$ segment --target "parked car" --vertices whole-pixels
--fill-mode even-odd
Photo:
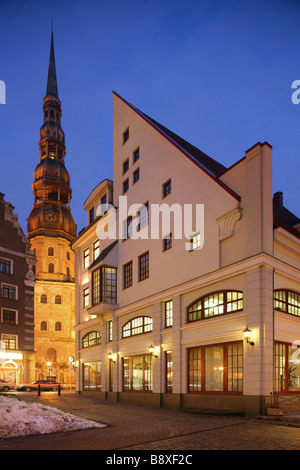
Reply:
[[[6,392],[14,389],[15,388],[15,384],[8,382],[4,380],[0,379],[0,391],[2,391]]]
[[[37,390],[39,385],[41,385],[40,386],[41,391],[51,391],[58,390],[58,387],[62,388],[61,384],[59,383],[55,380],[39,380],[30,384],[26,384],[20,385],[17,387],[17,391],[24,391],[29,392],[33,390]]]

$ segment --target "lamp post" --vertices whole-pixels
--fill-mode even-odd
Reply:
[[[51,378],[51,365],[52,365],[51,361],[49,361],[47,362],[48,370],[48,376],[50,380]]]

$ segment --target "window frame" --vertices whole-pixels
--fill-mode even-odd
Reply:
[[[1,283],[2,298],[8,299],[11,300],[18,300],[18,286],[16,285],[5,283]],[[6,296],[5,294],[4,296],[4,291],[6,290],[11,291],[13,287],[14,291],[14,297],[11,297],[10,294]]]
[[[242,395],[244,388],[244,360],[243,341],[237,341],[239,340],[230,342],[205,345],[192,347],[187,349],[187,394],[219,394]],[[222,380],[222,390],[206,390],[206,362],[205,351],[211,348],[223,348],[223,352],[222,359],[223,363],[222,370],[223,375]],[[236,355],[242,359],[240,361],[241,365],[236,367],[237,375],[241,372],[242,376],[241,380],[242,384],[242,390],[229,390],[228,383],[229,385],[229,377],[228,370],[234,370],[234,367],[228,368],[229,346],[237,345],[237,348],[241,349],[241,354]],[[200,358],[195,359],[200,363],[200,373],[193,376],[199,380],[192,382],[190,372],[192,372],[199,369],[197,368],[192,368],[190,363],[193,359],[189,356],[191,352],[196,350],[201,352]],[[202,389],[199,390],[191,390],[191,385],[195,384]]]
[[[100,254],[100,240],[98,239],[93,242],[93,261],[95,261]]]
[[[173,242],[172,231],[170,234],[164,237],[163,238],[163,252],[165,252],[172,248]]]
[[[0,259],[0,274],[8,274],[12,275],[13,273],[13,262],[11,259],[7,259],[2,257]],[[1,268],[2,265],[2,270]],[[8,266],[8,271],[7,269]]]
[[[151,354],[142,354],[140,355],[130,356],[126,356],[122,357],[122,388],[123,392],[136,393],[142,392],[145,393],[153,393],[153,360]],[[133,360],[138,358],[142,358],[142,374],[142,388],[134,389],[133,381],[134,377],[133,370]],[[125,386],[125,361],[129,360],[129,366],[127,370],[129,371],[129,381],[128,383],[129,387]],[[146,374],[148,371],[146,368],[146,357],[149,363],[149,382],[146,382]],[[146,383],[149,383],[150,387],[146,387]]]
[[[127,158],[124,162],[123,160],[122,169],[122,175],[126,174],[129,170],[129,158]]]
[[[89,247],[87,247],[87,248],[83,250],[83,269],[87,269],[89,266]]]
[[[13,309],[5,307],[1,307],[1,322],[2,324],[11,325],[18,325],[18,311],[17,309]],[[14,314],[14,322],[10,321],[4,321],[4,316],[5,312],[11,312]],[[10,317],[10,313],[8,314]]]
[[[129,178],[127,178],[123,181],[122,186],[122,194],[126,194],[124,193],[128,192],[129,188]]]
[[[101,345],[102,341],[102,337],[101,332],[97,331],[98,330],[94,330],[87,333],[82,337],[81,344],[81,348],[84,349],[85,349],[96,346]],[[94,334],[96,335],[95,338],[90,337]],[[84,345],[84,343],[87,343],[87,345]]]
[[[133,185],[137,183],[140,179],[140,169],[138,166],[138,169],[137,167],[133,173],[133,177],[132,182]]]
[[[4,345],[4,349],[7,351],[14,351],[18,349],[18,335],[16,335],[8,333],[2,333],[1,336],[1,340]],[[8,338],[8,344],[9,346],[11,341],[14,346],[16,347],[7,347],[5,343],[6,338]]]
[[[133,156],[132,161],[133,159],[133,164],[137,162],[135,161],[138,161],[140,157],[140,150],[138,146],[133,152]]]
[[[132,260],[123,265],[123,290],[127,289],[133,285],[133,264]],[[130,268],[130,271],[128,275],[128,273],[125,269]]]
[[[169,178],[164,184],[163,182],[162,189],[162,199],[166,198],[168,195],[172,193],[172,185],[171,178]]]
[[[129,139],[129,127],[127,127],[123,133],[122,136],[122,144],[124,145]]]
[[[138,282],[141,282],[149,278],[150,276],[150,262],[149,251],[146,252],[138,256],[138,268],[139,266],[138,273]],[[142,266],[142,261],[145,257],[145,266]],[[143,272],[143,276],[142,278],[142,274]]]
[[[171,299],[164,301],[164,322],[165,328],[171,328],[173,325],[173,300]],[[168,305],[171,304],[171,308],[168,308]]]
[[[300,300],[300,293],[291,289],[274,289],[273,300],[273,305],[274,309],[283,313],[286,313],[293,316],[294,317],[300,317],[300,304],[298,308],[298,306],[289,302],[289,294],[293,294],[297,296],[299,296],[299,302]],[[284,301],[280,299],[275,299],[275,293],[279,293],[280,292],[285,293],[285,297],[286,297]],[[284,306],[284,310],[279,307],[275,307],[275,303],[276,301],[282,303]],[[288,310],[290,306],[291,308],[299,311],[299,315]]]
[[[83,308],[88,308],[89,306],[90,301],[89,296],[90,298],[89,290],[89,286],[83,288]]]
[[[142,316],[140,315],[129,320],[124,324],[122,325],[121,330],[121,337],[122,339],[126,339],[132,337],[138,336],[143,334],[148,333],[153,331],[153,318],[149,316]],[[142,320],[142,324],[135,326],[133,326],[133,322],[138,320]],[[142,331],[138,333],[133,333],[133,329],[138,329],[141,327]],[[144,319],[149,319],[152,321],[147,323],[146,323]],[[129,331],[129,335],[124,335],[124,331]],[[144,330],[151,325],[151,328],[146,331]],[[129,328],[125,330],[125,326],[129,325]]]
[[[244,296],[243,291],[237,290],[232,290],[228,289],[224,290],[216,291],[205,294],[188,305],[186,311],[187,312],[186,321],[188,323],[192,323],[196,321],[201,321],[219,317],[225,315],[242,311],[244,308]],[[224,311],[222,313],[214,314],[209,316],[205,316],[205,310],[209,310],[209,307],[205,307],[205,300],[216,295],[223,295],[223,303],[220,303],[215,306],[210,308],[215,308],[223,306]],[[228,310],[228,305],[237,302],[242,301],[242,307],[235,310]],[[234,300],[228,301],[228,293],[242,294],[242,298]],[[200,312],[200,317],[198,318],[190,319],[190,315],[197,314],[197,312]],[[195,309],[190,312],[189,310],[197,304],[201,304],[201,308]]]

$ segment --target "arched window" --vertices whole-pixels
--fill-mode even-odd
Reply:
[[[93,331],[84,336],[82,340],[82,347],[85,348],[96,345],[101,344],[101,336],[100,332],[96,331]]]
[[[70,253],[68,250],[66,255],[68,260],[70,260]]]
[[[239,311],[243,309],[243,292],[235,291],[219,291],[206,295],[202,297],[192,304],[187,308],[187,321],[191,322],[204,319],[223,314]]]
[[[47,330],[47,323],[46,321],[42,321],[40,325],[40,330],[45,331]]]
[[[55,298],[55,304],[61,304],[61,296],[60,295],[56,295]]]
[[[55,325],[55,331],[61,331],[61,322],[56,322]]]
[[[48,266],[48,272],[50,273],[54,273],[54,264],[52,263],[51,262]]]
[[[40,302],[43,303],[47,303],[47,298],[46,294],[42,294],[40,298]]]
[[[122,328],[122,336],[123,338],[132,336],[149,332],[153,330],[153,321],[151,317],[141,316],[142,317],[137,317],[127,322]]]
[[[300,316],[300,294],[294,291],[285,289],[278,290],[274,290],[274,309],[297,316]]]
[[[68,266],[66,269],[67,276],[70,276],[70,269]]]
[[[48,256],[54,256],[54,248],[53,247],[49,247],[48,250]]]

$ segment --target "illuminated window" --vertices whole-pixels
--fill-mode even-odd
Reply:
[[[296,292],[288,290],[275,290],[274,293],[274,309],[297,316],[300,316],[300,294]]]
[[[88,268],[89,266],[89,248],[88,248],[84,250],[83,255],[83,266],[84,268]]]
[[[172,351],[168,351],[165,353],[166,361],[166,391],[167,393],[171,393],[173,390],[173,364]]]
[[[82,347],[85,348],[101,344],[101,336],[100,332],[96,331],[93,331],[84,336],[82,340]]]
[[[187,311],[188,313],[188,322],[190,322],[208,318],[224,314],[242,310],[243,308],[243,293],[238,291],[220,291],[202,297],[188,307]]]
[[[152,355],[143,355],[139,356],[125,357],[123,359],[123,390],[126,391],[130,390],[135,391],[151,391],[153,388],[152,375],[153,377],[152,368]]]
[[[93,259],[96,260],[100,253],[100,243],[99,239],[97,240],[93,243]]]
[[[287,392],[300,392],[300,349],[298,345],[295,345],[284,343],[275,342],[274,359],[274,391],[286,393]]]
[[[201,235],[202,234],[198,233],[193,236],[192,235],[191,242],[191,250],[195,250],[200,248],[201,246]]]
[[[83,290],[83,307],[85,308],[89,306],[89,287],[88,287],[84,289]]]
[[[16,344],[17,346],[17,337],[12,335],[5,335],[3,334],[1,339],[2,339],[4,345],[4,349],[11,350],[15,350],[17,349]]]
[[[173,324],[173,304],[172,300],[171,300],[164,302],[165,314],[165,327],[171,327]]]
[[[101,363],[99,360],[98,362],[94,362],[84,363],[83,366],[83,388],[86,390],[101,390],[102,386],[102,380]]]
[[[243,342],[235,342],[221,345],[204,346],[188,349],[188,392],[210,392],[215,393],[219,392],[234,393],[242,393],[243,387]]]
[[[127,322],[122,328],[122,336],[123,338],[141,334],[149,332],[153,330],[153,321],[151,317],[141,316],[142,317],[137,317]]]
[[[112,303],[117,303],[117,272],[116,268],[111,268],[103,266],[99,268],[92,273],[92,301],[93,305],[101,302]]]

